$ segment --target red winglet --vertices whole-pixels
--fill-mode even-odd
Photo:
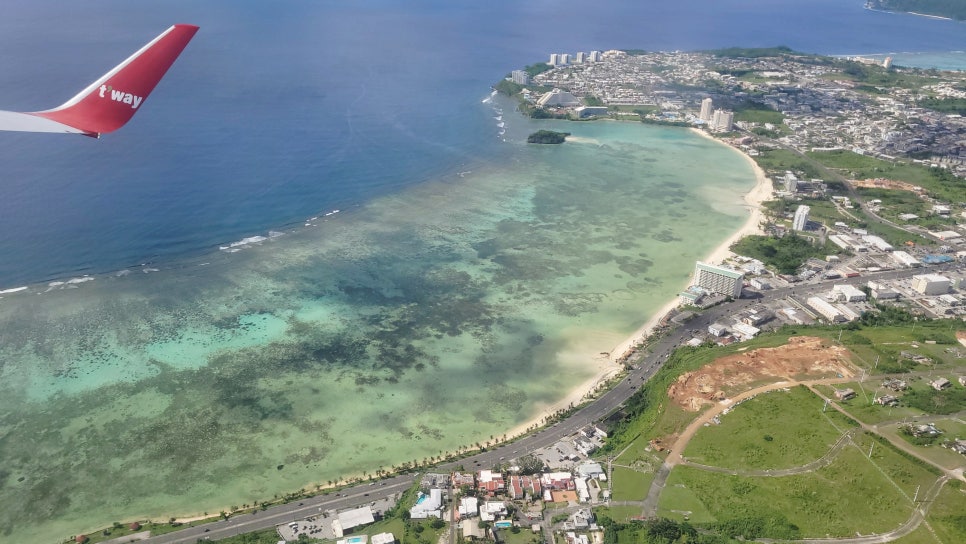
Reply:
[[[200,27],[184,24],[175,24],[99,79],[62,105],[54,109],[30,113],[77,129],[92,136],[117,130],[130,120]]]

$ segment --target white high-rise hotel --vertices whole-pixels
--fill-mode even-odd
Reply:
[[[740,297],[743,284],[744,273],[727,268],[711,265],[697,260],[692,284],[703,288],[709,291],[732,297],[736,299]]]
[[[711,122],[711,129],[716,132],[731,132],[733,125],[733,112],[725,110],[718,109],[714,111]]]
[[[713,102],[711,98],[709,97],[702,100],[700,109],[699,118],[703,121],[707,122],[711,121],[713,112],[712,106]]]

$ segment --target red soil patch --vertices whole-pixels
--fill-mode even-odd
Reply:
[[[725,390],[770,378],[793,379],[831,377],[839,376],[850,377],[855,373],[849,361],[848,352],[844,347],[827,344],[821,337],[791,337],[786,345],[773,348],[761,348],[731,355],[716,360],[698,370],[681,375],[668,391],[669,398],[687,411],[699,411],[703,405],[726,399]]]

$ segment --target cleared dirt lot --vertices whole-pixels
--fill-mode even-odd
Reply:
[[[786,345],[773,348],[760,348],[723,357],[696,371],[683,374],[668,390],[669,399],[688,411],[699,411],[703,405],[726,399],[729,392],[747,389],[747,385],[764,381],[814,379],[840,377],[847,378],[855,375],[855,370],[849,361],[849,353],[844,347],[834,345],[822,338],[800,336],[790,338]]]

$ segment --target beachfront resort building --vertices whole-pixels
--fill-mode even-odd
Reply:
[[[798,231],[804,231],[808,222],[810,207],[806,205],[799,205],[794,215],[793,222],[793,230]]]
[[[709,291],[736,298],[740,297],[744,277],[743,273],[738,271],[697,261],[694,274],[693,284]]]
[[[699,119],[705,122],[710,122],[712,118],[713,111],[712,107],[714,101],[709,97],[702,100],[701,107],[699,115]]]
[[[711,129],[715,132],[730,132],[733,127],[733,112],[719,109],[714,111],[711,121]]]
[[[537,105],[542,106],[565,107],[581,106],[582,102],[571,93],[557,89],[553,89],[553,90],[545,94],[537,101]]]

